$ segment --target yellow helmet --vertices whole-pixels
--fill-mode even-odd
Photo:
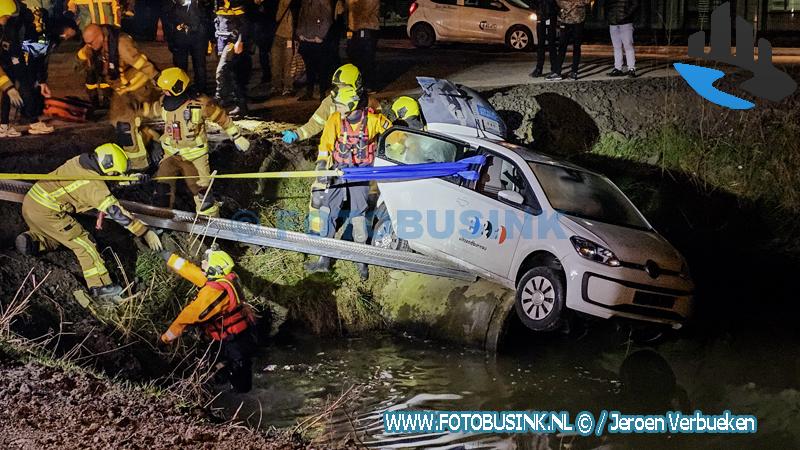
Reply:
[[[391,104],[391,112],[389,113],[389,117],[392,121],[401,120],[406,121],[411,118],[419,118],[421,113],[419,103],[411,97],[407,96],[400,96]]]
[[[223,251],[211,248],[205,252],[205,258],[204,258],[208,265],[206,272],[206,274],[210,279],[221,278],[231,273],[234,266],[234,262],[231,256],[227,253]]]
[[[332,79],[332,83],[336,86],[350,86],[360,93],[363,89],[363,78],[358,68],[352,64],[345,64],[338,68],[334,73]]]
[[[109,175],[117,174],[121,175],[127,173],[129,161],[127,156],[121,147],[113,143],[108,143],[98,146],[94,151],[101,170],[104,174]]]
[[[17,13],[17,3],[13,0],[0,0],[0,17],[11,16]]]
[[[335,104],[346,106],[348,112],[356,109],[359,103],[361,98],[358,92],[353,87],[347,86],[335,88],[333,94],[333,100]]]
[[[186,89],[190,82],[190,79],[187,73],[178,67],[171,67],[162,71],[157,80],[157,85],[164,91],[166,91],[175,96],[181,95]]]

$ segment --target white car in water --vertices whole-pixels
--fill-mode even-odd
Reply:
[[[540,332],[558,327],[567,309],[602,318],[634,319],[679,328],[690,313],[694,287],[684,258],[667,240],[657,233],[622,191],[605,176],[504,141],[505,126],[493,108],[474,91],[441,79],[419,78],[424,93],[419,101],[428,125],[427,132],[396,127],[383,134],[377,150],[376,166],[433,162],[451,162],[475,155],[485,155],[485,162],[479,169],[479,178],[472,181],[459,176],[398,182],[379,182],[380,195],[372,243],[380,247],[411,250],[446,259],[486,279],[492,280],[516,291],[516,312],[525,325]]]
[[[432,46],[436,41],[444,41],[474,43],[504,43],[511,49],[521,51],[531,49],[537,42],[536,31],[536,14],[521,0],[414,0],[409,7],[409,18],[407,24],[407,32],[412,42],[416,47],[425,48]]]

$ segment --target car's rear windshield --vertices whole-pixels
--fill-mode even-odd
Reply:
[[[641,229],[649,229],[648,225],[636,208],[624,194],[610,181],[605,177],[589,172],[572,168],[542,163],[528,162],[553,208],[561,213],[601,222]]]

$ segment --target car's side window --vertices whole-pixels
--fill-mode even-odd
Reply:
[[[418,164],[442,162],[454,162],[475,154],[472,150],[462,143],[427,134],[393,127],[388,130],[381,138],[378,149],[377,156],[399,164]],[[441,178],[459,184],[463,180],[458,176]]]
[[[500,11],[507,11],[508,9],[503,3],[497,0],[465,0],[464,5],[470,7]]]
[[[500,156],[489,153],[487,153],[485,163],[481,169],[479,179],[475,182],[474,190],[482,194],[497,200],[502,201],[497,195],[502,191],[512,191],[521,195],[524,199],[523,204],[524,209],[536,213],[541,210],[540,206],[529,184],[521,170],[512,162]]]

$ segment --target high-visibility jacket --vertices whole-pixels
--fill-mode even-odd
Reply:
[[[1,66],[0,68],[0,92],[4,92],[10,88],[14,86],[14,84],[2,68]]]
[[[83,30],[88,24],[109,25],[117,27],[121,27],[122,17],[125,11],[133,11],[134,7],[134,0],[130,0],[121,2],[118,0],[69,0],[66,8],[77,16],[79,28]],[[123,3],[124,7],[120,4]]]
[[[173,155],[178,154],[189,162],[208,153],[208,142],[206,121],[210,121],[219,125],[232,140],[240,137],[240,130],[222,107],[207,95],[191,93],[178,97],[163,96],[160,101],[143,105],[143,117],[160,117],[165,121],[164,133],[160,140],[166,155]]]
[[[95,209],[105,214],[137,236],[142,236],[148,230],[147,226],[122,207],[119,202],[110,192],[104,180],[50,181],[41,180],[35,183],[26,195],[40,205],[57,214],[80,213]],[[102,175],[93,154],[89,153],[74,157],[55,170],[51,174],[70,177]]]
[[[328,167],[370,166],[374,161],[374,152],[378,137],[392,125],[389,119],[382,114],[373,112],[368,108],[364,108],[362,113],[367,115],[359,122],[352,124],[338,112],[331,114],[325,125],[318,149],[317,161],[326,161]]]
[[[220,16],[237,16],[245,14],[245,0],[216,0],[215,13]]]
[[[300,141],[306,140],[321,133],[324,129],[327,120],[336,110],[336,106],[331,96],[326,96],[307,122],[296,130]],[[380,103],[371,96],[368,101],[368,106],[378,113],[380,110]]]
[[[128,35],[108,25],[103,25],[101,28],[105,38],[103,47],[100,51],[95,51],[87,45],[79,50],[78,55],[79,60],[86,61],[94,61],[99,58],[98,66],[102,68],[102,80],[108,83],[117,93],[122,94],[134,91],[155,80],[159,72],[146,55],[138,50],[133,39]]]
[[[208,280],[203,276],[198,277],[196,273],[200,270],[197,266],[176,255],[172,255],[167,264],[180,275],[200,288],[194,300],[185,306],[161,338],[163,342],[170,342],[178,338],[189,325],[201,325],[206,333],[212,340],[221,341],[230,336],[238,334],[244,331],[254,322],[253,315],[248,305],[244,304],[240,299],[236,285],[238,280],[235,274],[231,273],[222,278]]]

